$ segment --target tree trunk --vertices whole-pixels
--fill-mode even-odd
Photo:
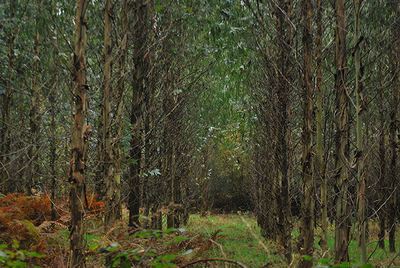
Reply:
[[[33,59],[33,69],[34,75],[32,84],[31,95],[30,122],[30,139],[32,143],[29,148],[28,153],[28,158],[29,164],[28,169],[28,173],[27,194],[31,196],[34,186],[38,183],[39,167],[38,156],[39,152],[40,130],[40,95],[39,78],[40,74],[39,69],[39,61],[40,57],[39,50],[39,18],[37,17],[35,22],[36,24],[34,46],[34,51],[35,55]],[[39,0],[37,4],[38,12],[37,14],[40,14],[41,1]]]
[[[86,34],[87,22],[87,8],[90,0],[76,0],[75,36],[73,66],[74,98],[74,104],[75,108],[71,131],[72,136],[71,141],[71,150],[70,175],[69,180],[71,184],[70,201],[71,216],[70,243],[71,254],[70,267],[85,267],[84,246],[84,234],[83,221],[84,209],[83,200],[85,200],[85,177],[84,177],[86,161],[88,141],[88,135],[91,128],[85,124],[87,108],[86,92],[88,87],[86,79],[86,50],[87,38]]]
[[[398,74],[400,63],[399,57],[400,49],[400,28],[398,24],[400,14],[398,2],[392,2],[392,9],[393,18],[395,18],[395,22],[392,27],[391,53],[392,85],[392,99],[390,117],[389,142],[390,146],[390,154],[391,152],[390,161],[389,176],[390,186],[389,184],[390,193],[388,217],[388,223],[387,227],[389,231],[389,248],[390,252],[396,252],[395,245],[396,219],[397,215],[397,197],[398,193],[397,186],[398,167],[397,160],[398,126],[398,116],[400,76]]]
[[[313,42],[312,33],[312,4],[311,0],[302,0],[302,7],[303,29],[303,81],[303,122],[302,139],[303,145],[302,168],[303,194],[301,228],[301,232],[300,236],[303,243],[302,247],[300,251],[301,255],[313,256],[314,245],[314,226],[313,222],[314,202],[313,197],[314,181],[312,163],[312,150],[313,117],[313,93],[312,74],[313,70],[312,53],[313,48],[312,47]],[[312,261],[301,258],[299,263],[299,267],[312,267]]]
[[[115,185],[115,194],[114,198],[115,202],[114,207],[116,219],[122,218],[121,201],[121,179],[122,175],[121,162],[121,142],[123,123],[122,117],[123,115],[123,98],[125,90],[126,70],[127,42],[128,44],[128,19],[129,7],[128,0],[124,0],[122,6],[123,11],[122,20],[122,31],[123,31],[121,43],[121,50],[120,50],[118,82],[115,91],[115,95],[114,116],[115,128],[113,134],[113,141],[112,141],[114,173],[113,174],[113,181]]]
[[[278,238],[278,242],[284,249],[284,254],[289,264],[292,258],[291,239],[290,207],[289,194],[289,177],[288,173],[289,167],[289,133],[288,129],[289,121],[289,111],[290,91],[293,67],[291,61],[291,53],[293,37],[291,26],[288,20],[292,15],[292,0],[286,0],[284,1],[279,1],[275,9],[277,18],[276,22],[278,47],[279,51],[278,61],[279,75],[277,83],[278,87],[278,109],[279,113],[278,118],[278,147],[276,154],[279,163],[278,172],[278,176],[280,187],[277,200],[277,214],[278,218],[277,229],[279,231]]]
[[[325,175],[324,160],[323,131],[324,120],[323,101],[323,73],[322,38],[323,34],[322,19],[322,0],[317,0],[317,17],[316,22],[317,26],[316,39],[315,43],[316,45],[316,163],[315,171],[317,172],[317,177],[321,182],[321,227],[322,231],[320,243],[322,250],[326,251],[328,248],[327,244],[328,238],[328,217],[327,213],[328,209],[327,196],[327,176]]]
[[[335,163],[335,175],[337,190],[338,190],[336,203],[335,232],[335,263],[341,263],[349,260],[348,248],[349,240],[349,233],[350,223],[348,209],[349,161],[349,138],[350,133],[349,116],[349,109],[350,111],[349,100],[346,91],[346,77],[347,67],[346,44],[346,0],[336,0],[335,10],[336,12],[336,24],[335,37],[336,41],[335,60],[335,65],[336,111],[336,140]]]
[[[10,146],[10,124],[11,126],[10,114],[12,102],[14,75],[15,53],[14,54],[15,40],[16,36],[13,28],[7,33],[8,39],[8,69],[6,83],[6,92],[2,96],[1,128],[0,136],[1,155],[2,155],[1,159],[0,176],[0,192],[6,193],[11,183],[10,181],[10,175],[8,170]],[[16,1],[11,0],[9,1],[10,9],[10,21],[14,21]]]
[[[48,100],[50,104],[49,112],[50,114],[50,124],[49,143],[50,157],[49,162],[51,182],[50,188],[51,196],[52,220],[56,220],[56,209],[54,203],[57,188],[56,190],[57,168],[57,143],[56,130],[57,126],[56,119],[57,110],[56,112],[57,102],[57,93],[58,85],[59,81],[57,71],[56,71],[58,59],[57,57],[57,53],[53,53],[53,57],[52,72],[55,74],[54,81],[49,93]],[[55,48],[56,52],[58,47],[57,40],[57,35],[54,31],[53,45],[56,49]]]
[[[139,225],[140,193],[140,178],[141,162],[143,143],[142,135],[143,129],[143,97],[147,89],[148,61],[148,55],[146,54],[146,50],[148,43],[148,3],[143,0],[136,0],[135,15],[136,13],[135,26],[134,55],[134,64],[133,79],[132,83],[133,89],[131,116],[131,125],[133,129],[133,135],[131,141],[131,146],[130,157],[131,161],[130,166],[130,191],[128,204],[129,214],[129,226]]]
[[[107,230],[112,227],[115,221],[119,216],[120,193],[119,182],[115,181],[114,171],[114,154],[112,137],[111,114],[111,100],[110,102],[112,91],[111,87],[112,57],[112,20],[113,4],[111,0],[107,0],[105,8],[104,44],[104,65],[103,74],[104,78],[103,87],[103,126],[102,134],[103,148],[103,176],[106,188],[105,203],[104,228]]]
[[[360,36],[360,0],[353,0],[354,4],[354,21],[355,33],[354,37],[355,51],[354,57],[355,67],[355,75],[356,109],[356,150],[355,155],[357,167],[357,180],[359,184],[358,202],[359,202],[358,220],[359,230],[359,240],[362,253],[362,263],[365,264],[367,260],[366,243],[366,229],[365,206],[365,193],[366,189],[364,169],[363,137],[362,134],[362,119],[361,114],[364,109],[364,102],[362,90],[362,76],[360,50],[361,43]]]
[[[378,203],[380,207],[378,211],[379,225],[379,232],[378,236],[379,240],[379,246],[381,249],[385,249],[385,232],[386,228],[387,208],[386,204],[387,192],[386,183],[387,185],[386,178],[386,150],[385,145],[386,141],[385,136],[386,136],[385,125],[385,111],[384,107],[385,103],[384,97],[382,89],[378,89],[379,103],[380,126],[379,143],[379,169],[380,173],[379,180],[379,199],[382,200]],[[380,68],[379,73],[381,77],[383,76]]]

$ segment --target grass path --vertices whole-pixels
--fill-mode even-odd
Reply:
[[[254,219],[246,215],[240,216],[231,214],[229,215],[211,215],[207,217],[201,217],[198,215],[192,215],[187,226],[187,230],[192,233],[203,233],[210,236],[217,231],[221,230],[218,234],[218,238],[211,250],[206,252],[204,257],[222,257],[235,260],[243,263],[250,267],[260,267],[272,261],[276,264],[281,262],[280,258],[278,257],[271,256],[271,252],[272,245],[268,245],[260,235],[259,229],[254,220]]]
[[[210,237],[216,232],[219,231],[216,241],[210,251],[205,251],[201,257],[208,258],[225,258],[235,260],[245,264],[249,267],[262,267],[267,264],[270,265],[264,267],[289,267],[284,261],[282,256],[276,248],[274,243],[266,241],[261,237],[259,228],[254,218],[248,215],[238,215],[232,214],[224,215],[210,215],[206,217],[201,217],[198,215],[191,215],[187,228],[188,232],[194,234],[204,234]],[[389,263],[394,260],[390,267],[400,267],[400,257],[395,253],[390,253],[377,247],[376,226],[370,224],[370,239],[368,249],[369,262],[376,267],[388,267]],[[351,262],[351,267],[359,267],[361,263],[361,253],[356,240],[351,240],[349,247],[349,251]],[[318,243],[319,238],[315,237],[315,259],[321,259],[323,254]],[[331,253],[333,253],[334,243],[334,232],[331,230],[328,243]],[[297,230],[294,230],[292,236],[295,240],[298,235]],[[294,255],[296,263],[299,256]]]

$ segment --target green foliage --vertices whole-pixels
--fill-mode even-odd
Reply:
[[[314,257],[306,255],[303,255],[300,257],[307,261],[313,261],[317,263],[321,264],[325,267],[330,268],[346,268],[353,267],[353,265],[349,262],[344,262],[340,264],[334,264],[333,265],[332,260],[325,258],[319,259],[315,259]],[[367,263],[359,267],[362,268],[372,268],[373,266],[371,264]]]
[[[33,252],[25,250],[19,249],[19,243],[16,239],[13,242],[12,249],[7,251],[8,245],[4,244],[0,244],[0,266],[2,267],[19,268],[28,267],[28,265],[27,265],[32,258],[42,258],[46,256],[47,255],[40,254]]]
[[[140,246],[135,248],[123,249],[119,243],[113,243],[104,248],[101,248],[97,245],[92,245],[90,249],[95,251],[98,247],[97,253],[106,255],[107,263],[107,267],[131,267],[135,264],[140,264],[149,267],[163,268],[172,267],[176,267],[175,261],[178,257],[192,253],[189,250],[183,253],[175,254],[166,253],[160,255],[151,251],[151,248],[144,248]],[[182,232],[182,230],[173,228],[170,228],[166,230],[145,230],[137,232],[130,237],[131,239],[135,238],[142,239],[159,239],[164,235],[174,232]],[[163,242],[166,245],[177,243],[187,240],[187,238],[176,236],[169,241]]]
[[[202,257],[209,258],[217,258],[224,257],[244,263],[249,267],[261,267],[268,263],[273,263],[278,267],[282,267],[278,263],[280,264],[281,260],[279,256],[273,256],[270,260],[265,250],[254,236],[254,235],[261,241],[263,241],[259,228],[254,220],[247,215],[241,215],[241,216],[230,214],[226,214],[224,215],[216,215],[205,217],[201,217],[198,215],[191,215],[188,224],[188,232],[193,233],[199,236],[204,235],[208,237],[218,230],[222,230],[221,237],[217,240],[221,247],[213,246],[210,250],[203,253]],[[265,244],[271,251],[274,249],[274,245],[266,241]],[[248,225],[240,218],[242,217],[249,225]],[[275,267],[274,265],[270,267]]]

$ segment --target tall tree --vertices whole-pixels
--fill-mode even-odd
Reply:
[[[0,183],[1,183],[0,190],[5,193],[8,189],[10,175],[8,169],[10,147],[11,140],[10,135],[11,119],[10,114],[12,103],[12,98],[14,90],[13,88],[15,76],[14,74],[15,62],[15,44],[16,34],[14,30],[14,21],[16,9],[16,1],[10,0],[9,3],[10,20],[13,24],[9,31],[5,31],[6,36],[8,37],[7,41],[8,48],[7,59],[8,63],[7,70],[7,78],[5,84],[6,89],[4,94],[2,94],[1,129],[0,135],[1,157],[1,162]]]
[[[112,111],[115,126],[113,129],[112,150],[113,154],[113,168],[114,168],[112,185],[114,189],[113,206],[114,214],[117,219],[122,218],[121,203],[121,178],[122,174],[121,163],[121,144],[123,121],[123,110],[125,86],[125,81],[127,77],[126,72],[126,59],[127,55],[128,33],[128,15],[130,11],[129,7],[130,7],[128,0],[124,0],[121,7],[122,9],[122,18],[121,22],[122,30],[122,35],[120,43],[119,59],[118,64],[118,81],[115,90],[114,98],[115,102],[113,112]]]
[[[316,87],[315,91],[316,99],[316,157],[315,161],[316,167],[316,176],[321,182],[321,227],[322,231],[320,243],[322,250],[327,251],[328,231],[328,213],[327,192],[328,184],[327,177],[325,173],[324,162],[324,155],[323,132],[324,121],[323,100],[323,66],[322,43],[323,32],[322,21],[322,0],[317,0],[317,7],[316,24],[317,26],[315,42],[316,60]]]
[[[132,103],[130,121],[133,133],[131,141],[130,161],[130,191],[128,204],[129,214],[129,226],[139,225],[140,191],[140,182],[141,164],[143,144],[143,100],[147,90],[148,84],[149,58],[146,50],[148,45],[149,31],[149,2],[142,0],[136,0],[135,5],[135,14],[134,37],[133,43],[134,49],[134,58],[132,76],[133,74],[132,83],[133,88],[132,97]]]
[[[57,50],[58,46],[57,39],[57,33],[53,32],[52,44],[55,49],[52,54],[53,61],[51,67],[52,72],[55,76],[51,87],[48,96],[48,101],[50,105],[49,110],[50,115],[49,132],[49,149],[50,153],[49,160],[49,164],[51,180],[50,190],[51,194],[51,199],[55,200],[58,169],[57,168],[57,139],[56,134],[57,124],[56,119],[57,121],[57,91],[60,83],[59,76],[57,72],[58,63]],[[56,220],[56,210],[54,202],[51,202],[52,210],[52,220]]]
[[[304,0],[302,1],[303,55],[303,121],[302,140],[303,144],[302,169],[303,193],[301,218],[301,239],[303,243],[302,247],[300,251],[302,255],[312,256],[314,247],[314,226],[313,222],[314,202],[313,198],[314,180],[312,162],[312,141],[313,125],[314,121],[313,116],[313,85],[312,80],[313,67],[312,54],[313,50],[312,15],[312,0]],[[312,267],[312,261],[304,258],[302,258],[299,263],[299,267]]]
[[[349,260],[348,248],[349,240],[349,230],[350,226],[349,219],[348,195],[349,179],[349,165],[350,147],[349,149],[350,133],[349,115],[350,109],[349,102],[349,98],[346,87],[347,77],[346,79],[347,67],[346,42],[346,0],[336,0],[335,5],[336,26],[335,31],[335,79],[336,101],[336,138],[335,161],[335,176],[337,191],[335,224],[335,263],[341,263]]]
[[[278,56],[277,62],[278,74],[276,83],[277,87],[278,103],[278,118],[277,122],[278,134],[278,146],[275,157],[279,160],[278,171],[279,184],[280,186],[278,197],[278,228],[279,232],[278,237],[279,242],[285,250],[284,254],[289,263],[291,260],[291,229],[289,220],[290,216],[289,187],[289,129],[290,89],[291,89],[293,76],[293,65],[291,61],[293,38],[293,32],[291,23],[293,5],[292,0],[284,0],[274,4],[275,6],[274,11],[276,15],[275,25],[277,32]]]
[[[111,88],[112,62],[112,32],[113,4],[111,0],[107,0],[105,6],[104,43],[104,47],[103,90],[102,121],[103,119],[102,140],[103,144],[102,149],[103,149],[102,154],[103,176],[106,188],[105,199],[105,210],[104,223],[106,231],[111,227],[116,219],[120,218],[121,214],[120,209],[120,182],[115,175],[116,170],[115,169],[114,151],[115,140],[113,141],[113,135],[111,117],[111,97],[113,92]]]
[[[392,253],[396,251],[395,246],[396,218],[397,214],[397,198],[398,192],[397,188],[398,178],[398,157],[397,153],[398,141],[398,116],[400,77],[398,73],[400,66],[400,29],[399,20],[400,11],[398,2],[394,1],[391,5],[392,9],[392,16],[394,19],[391,30],[391,65],[392,97],[390,117],[389,136],[390,151],[389,176],[390,185],[389,186],[390,192],[389,206],[390,210],[388,214],[388,223],[387,227],[389,231],[389,249]]]
[[[362,263],[365,264],[367,260],[366,251],[366,218],[365,213],[366,207],[365,188],[366,186],[364,170],[364,160],[362,128],[362,119],[361,114],[364,109],[364,101],[362,89],[362,76],[363,76],[361,68],[361,55],[360,51],[361,45],[360,22],[360,16],[361,0],[354,0],[354,37],[355,51],[354,55],[355,75],[356,109],[356,152],[355,154],[357,166],[357,181],[359,184],[359,195],[358,199],[359,203],[358,220],[360,235],[359,237],[362,254]]]
[[[31,96],[30,119],[30,138],[32,143],[29,148],[28,153],[28,162],[29,160],[28,175],[27,192],[30,196],[32,193],[32,189],[37,182],[39,171],[38,155],[39,153],[40,131],[40,104],[41,98],[39,80],[40,73],[39,70],[40,51],[39,46],[40,37],[39,32],[39,22],[41,11],[41,0],[36,2],[37,6],[37,13],[35,21],[34,53],[33,62],[33,70],[34,74],[32,83]]]
[[[73,62],[73,68],[72,73],[74,88],[73,96],[74,102],[74,111],[71,129],[71,152],[70,173],[69,180],[71,184],[70,199],[71,220],[70,239],[71,258],[70,263],[70,267],[85,267],[84,244],[84,228],[83,224],[85,191],[85,172],[88,142],[88,136],[90,131],[90,127],[86,125],[87,101],[87,87],[88,89],[86,74],[87,18],[87,11],[89,0],[76,0],[75,31],[74,51]]]
[[[378,89],[379,111],[380,126],[379,141],[379,181],[378,196],[381,201],[378,203],[380,207],[378,211],[379,224],[379,228],[378,241],[380,248],[385,249],[385,236],[387,212],[386,200],[386,186],[387,182],[386,173],[387,173],[386,166],[387,168],[386,159],[386,150],[385,146],[386,142],[386,131],[385,120],[384,95],[382,89]],[[382,78],[382,66],[379,69],[379,74]]]

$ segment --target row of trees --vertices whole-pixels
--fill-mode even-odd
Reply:
[[[395,233],[398,216],[398,112],[399,84],[398,73],[399,41],[399,5],[395,0],[388,5],[380,0],[375,2],[338,0],[329,2],[304,0],[271,2],[265,4],[248,0],[246,4],[256,22],[253,47],[257,54],[253,71],[254,83],[252,91],[254,107],[257,119],[255,123],[253,160],[254,193],[258,222],[266,238],[277,240],[284,249],[287,260],[291,261],[293,248],[298,248],[301,255],[313,256],[315,229],[321,229],[319,243],[326,255],[329,219],[335,223],[335,247],[334,258],[336,263],[349,261],[348,245],[356,234],[361,248],[363,263],[367,262],[368,221],[380,221],[379,246],[384,249],[385,232],[389,232],[389,250],[395,252]],[[295,223],[293,216],[301,217],[300,236],[294,247],[291,233]],[[300,267],[311,267],[312,262],[306,258],[300,262]],[[302,102],[295,101],[301,98]]]
[[[89,191],[96,192],[105,203],[104,230],[109,230],[122,216],[122,208],[125,203],[129,213],[129,225],[135,228],[141,225],[146,228],[162,229],[164,214],[167,228],[178,227],[187,222],[190,194],[196,194],[198,177],[191,169],[197,162],[203,145],[204,126],[196,122],[200,112],[197,101],[205,96],[205,75],[210,69],[210,61],[196,41],[199,35],[194,28],[210,24],[193,15],[193,7],[190,2],[133,0],[92,2],[88,0],[66,1],[18,1],[10,0],[1,4],[1,91],[2,107],[1,130],[1,193],[24,192],[28,194],[47,194],[54,199],[68,197],[72,216],[70,232],[71,246],[71,267],[84,267],[84,222],[86,197]],[[204,7],[198,12],[209,12]]]

